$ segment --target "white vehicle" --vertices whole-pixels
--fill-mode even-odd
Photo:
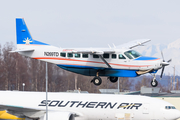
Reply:
[[[90,81],[99,86],[102,82],[100,76],[106,76],[112,82],[116,82],[118,79],[118,77],[136,77],[148,73],[152,74],[154,78],[151,82],[152,87],[155,87],[159,84],[156,80],[155,74],[158,70],[162,68],[161,77],[162,78],[164,67],[168,65],[171,60],[166,61],[162,59],[153,57],[146,57],[141,55],[137,52],[131,49],[142,45],[145,43],[151,41],[148,39],[138,40],[118,46],[111,47],[107,48],[69,48],[71,49],[63,48],[59,48],[33,39],[23,19],[21,18],[17,18],[16,21],[17,44],[17,50],[11,52],[18,52],[23,55],[36,59],[56,64],[58,66],[63,69],[80,74],[88,76],[96,76]]]
[[[94,94],[72,93],[54,93],[48,92],[48,119],[51,120],[175,120],[180,118],[180,111],[176,109],[173,105],[165,101],[154,98],[144,96],[128,95],[103,94]],[[0,97],[1,95],[0,104],[0,110],[6,110],[10,113],[20,117],[38,119],[42,120],[46,120],[46,96],[45,92],[30,92],[8,91],[0,91]]]

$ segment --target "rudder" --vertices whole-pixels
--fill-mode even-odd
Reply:
[[[28,27],[27,27],[25,22],[23,18],[16,18],[16,30],[17,44],[24,44],[28,45],[32,44],[33,46],[33,44],[38,45],[50,45],[39,41],[34,40],[31,35],[28,29]]]

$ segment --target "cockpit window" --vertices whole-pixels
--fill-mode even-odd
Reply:
[[[129,52],[128,54],[128,51],[124,53],[129,59],[133,59],[133,58],[130,54]]]
[[[133,59],[133,57],[136,58],[142,55],[137,52],[133,50],[130,50],[123,53],[130,59]]]
[[[173,106],[165,106],[165,109],[177,109]]]

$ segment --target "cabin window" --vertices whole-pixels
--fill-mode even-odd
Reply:
[[[62,57],[66,57],[66,53],[60,53],[61,58]]]
[[[103,54],[103,58],[109,58],[109,54]]]
[[[78,53],[74,54],[75,58],[80,58],[80,54],[76,54]]]
[[[121,54],[119,54],[119,59],[127,59]]]
[[[117,57],[117,55],[115,54],[113,54],[111,55],[112,59],[116,59]]]
[[[67,53],[67,57],[73,57],[73,54],[71,53]]]
[[[93,58],[99,58],[99,56],[97,55],[93,55]]]
[[[88,54],[82,54],[83,59],[84,58],[88,58]]]

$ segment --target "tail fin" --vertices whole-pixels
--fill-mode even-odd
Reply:
[[[17,40],[17,44],[33,45],[50,45],[39,41],[34,40],[31,35],[29,31],[23,18],[16,18],[16,30]]]

